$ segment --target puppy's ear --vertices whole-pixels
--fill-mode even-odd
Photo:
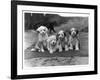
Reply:
[[[68,31],[69,35],[71,35],[71,31]]]
[[[66,33],[64,31],[64,36],[66,36]]]
[[[48,28],[46,26],[45,30],[46,28],[46,32],[48,32]]]
[[[77,31],[76,29],[76,36],[79,32],[78,29]]]
[[[40,31],[40,29],[38,27],[36,31],[38,34]]]

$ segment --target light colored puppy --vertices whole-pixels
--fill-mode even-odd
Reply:
[[[57,47],[60,53],[61,52],[62,52],[64,48],[66,52],[67,51],[69,50],[68,47],[68,40],[66,34],[63,30],[60,30],[57,34]]]
[[[40,26],[39,29],[38,27],[36,31],[38,32],[38,40],[35,46],[35,49],[30,50],[33,51],[35,51],[37,48],[39,51],[40,52],[44,52],[44,47],[46,47],[47,43],[46,41],[48,37],[48,32],[47,34],[48,30],[47,27],[43,26]]]
[[[75,50],[79,50],[79,46],[80,44],[79,40],[78,31],[76,28],[71,28],[69,34],[70,34],[69,39],[69,43],[68,41],[69,47],[69,49],[72,50],[75,48]]]
[[[47,48],[50,54],[51,53],[52,54],[53,53],[57,50],[57,46],[56,35],[52,35],[48,37],[47,42]]]

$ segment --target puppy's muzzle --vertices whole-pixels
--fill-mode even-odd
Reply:
[[[56,41],[53,41],[51,45],[54,46],[56,45]]]
[[[76,36],[76,32],[72,32],[71,36],[72,34],[72,37],[74,37]]]
[[[43,35],[47,34],[45,32],[41,32],[42,36]]]
[[[59,36],[59,39],[62,40],[63,40],[64,37],[63,36]]]

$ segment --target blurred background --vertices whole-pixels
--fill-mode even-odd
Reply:
[[[84,31],[87,32],[88,32],[88,17],[68,17],[62,16],[58,14],[49,14],[35,13],[25,13],[25,30],[29,30],[32,29],[36,30],[39,26],[44,25],[48,27],[50,27],[51,24],[53,27],[59,27],[60,28],[61,26],[61,29],[68,30],[73,27],[74,27],[84,32]]]

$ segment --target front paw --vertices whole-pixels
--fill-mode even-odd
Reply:
[[[31,51],[36,51],[36,49],[34,48],[32,48]]]
[[[59,49],[59,52],[62,52],[62,49]]]
[[[65,51],[68,51],[70,49],[66,48],[65,47]]]
[[[80,49],[78,47],[74,49],[78,51]]]
[[[70,50],[73,50],[73,47],[69,47]]]
[[[50,51],[51,54],[53,54],[53,51]]]
[[[41,52],[44,52],[44,49],[42,49]]]
[[[41,52],[41,50],[38,50],[38,52]]]
[[[68,51],[69,50],[68,46],[65,46],[65,51]]]

